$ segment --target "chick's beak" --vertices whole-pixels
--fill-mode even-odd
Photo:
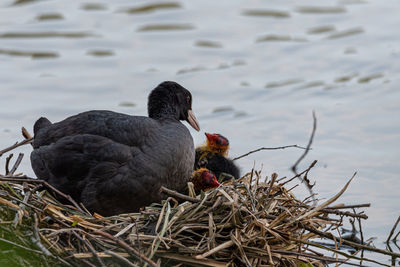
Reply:
[[[216,178],[215,177],[212,181],[212,183],[211,183],[213,187],[219,187],[220,185],[220,184]]]
[[[200,127],[199,123],[192,110],[190,108],[188,111],[188,115],[187,120],[190,125],[197,131],[200,131]]]

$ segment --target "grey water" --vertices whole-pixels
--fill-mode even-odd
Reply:
[[[314,159],[319,162],[309,175],[319,199],[327,199],[337,194],[356,170],[358,175],[338,202],[348,204],[371,203],[372,207],[365,210],[369,218],[363,225],[364,237],[375,237],[374,245],[381,248],[399,214],[400,192],[399,174],[400,170],[400,36],[398,28],[400,24],[400,6],[398,1],[389,0],[265,1],[200,0],[194,1],[139,1],[117,0],[70,1],[2,0],[0,6],[0,149],[4,148],[22,139],[20,130],[23,125],[32,133],[33,122],[41,116],[46,116],[52,121],[58,121],[68,116],[91,109],[106,109],[137,115],[146,115],[146,102],[149,91],[161,81],[174,79],[193,93],[193,107],[202,127],[200,134],[191,130],[197,145],[205,141],[204,132],[218,132],[229,138],[231,145],[230,156],[234,157],[260,147],[272,147],[296,144],[306,146],[312,127],[312,110],[317,114],[317,129],[311,151],[300,165],[299,170],[305,169]],[[276,172],[280,177],[292,175],[290,167],[304,151],[292,148],[287,150],[261,151],[237,161],[244,173],[254,168],[261,169],[263,176]],[[29,160],[30,147],[26,146],[18,149],[26,155],[18,171],[33,175]],[[293,192],[300,197],[307,196],[307,191],[301,183]],[[390,258],[371,254],[371,257],[390,265]],[[0,160],[0,166],[4,166],[4,155]]]

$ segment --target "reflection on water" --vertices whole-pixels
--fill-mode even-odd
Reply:
[[[94,11],[105,10],[108,8],[104,5],[99,3],[86,3],[82,5],[81,8],[88,11]]]
[[[233,111],[233,107],[229,106],[220,106],[222,107],[218,107],[212,110],[214,111],[211,112],[215,113],[224,112]]]
[[[42,14],[36,17],[36,20],[40,21],[55,20],[60,20],[65,18],[60,14],[58,13],[45,13],[47,14]]]
[[[218,42],[211,41],[205,40],[198,40],[200,41],[196,41],[195,46],[203,47],[214,48],[222,48],[222,44],[221,44]]]
[[[185,68],[178,70],[177,74],[184,74],[192,72],[196,72],[210,70],[221,70],[230,68],[234,67],[238,67],[242,66],[246,64],[246,62],[242,60],[236,60],[231,63],[224,62],[215,67],[209,67],[207,68],[203,66],[197,66],[193,67]]]
[[[0,49],[0,54],[4,55],[15,56],[19,56],[35,58],[55,58],[59,56],[58,53],[50,52],[32,52],[22,51],[12,50]]]
[[[337,29],[333,26],[328,25],[326,26],[320,26],[314,27],[308,30],[307,31],[308,34],[318,34],[334,31]]]
[[[357,53],[357,49],[356,49],[352,47],[348,47],[350,48],[346,48],[344,51],[344,54],[353,54]]]
[[[177,74],[183,74],[193,72],[197,72],[206,70],[206,68],[202,66],[194,66],[196,67],[186,68],[182,69],[177,71]]]
[[[311,1],[263,1],[241,2],[204,0],[200,1],[93,1],[89,0],[67,1],[6,0],[0,2],[0,137],[0,149],[21,139],[20,126],[30,129],[37,118],[44,115],[54,122],[88,109],[108,109],[131,114],[145,115],[147,96],[150,89],[163,80],[176,80],[192,91],[193,107],[204,131],[220,133],[227,136],[231,143],[230,157],[233,157],[263,146],[268,147],[294,144],[305,145],[308,140],[312,122],[311,111],[316,110],[318,125],[313,147],[300,169],[315,159],[320,161],[310,175],[321,198],[330,198],[355,170],[360,172],[340,202],[355,203],[373,202],[367,213],[370,219],[364,226],[364,236],[378,236],[375,245],[380,246],[397,217],[400,186],[398,182],[400,137],[399,42],[400,6],[397,1],[330,0],[319,3]],[[255,166],[263,169],[263,176],[276,172],[281,176],[291,175],[289,168],[302,152],[286,150],[255,153],[237,162],[245,172]],[[20,150],[26,154],[20,169],[32,176],[28,155],[31,148],[25,147]],[[192,132],[196,144],[203,143],[204,134]],[[300,185],[294,191],[301,197],[307,193]],[[1,157],[0,167],[5,165]]]
[[[358,73],[353,73],[353,74],[342,76],[337,78],[336,77],[334,81],[340,83],[347,82],[354,78],[355,77],[359,76],[358,75]]]
[[[234,66],[239,66],[246,65],[246,61],[242,60],[234,60],[231,65]]]
[[[312,82],[307,82],[307,83],[296,88],[297,89],[304,89],[308,88],[317,87],[325,85],[325,82],[323,81],[310,81]]]
[[[339,3],[340,4],[346,5],[355,4],[365,4],[369,2],[365,0],[340,0]]]
[[[346,37],[357,34],[363,33],[365,31],[360,27],[356,27],[358,28],[354,28],[346,30],[333,33],[326,38],[330,39],[333,39]]]
[[[132,107],[136,106],[136,104],[132,102],[125,101],[120,103],[119,102],[119,106],[126,107]]]
[[[300,79],[288,79],[290,80],[286,80],[277,82],[270,82],[265,85],[266,88],[271,88],[280,87],[284,86],[291,85],[302,82],[304,80]]]
[[[91,50],[86,53],[89,55],[95,56],[99,57],[110,56],[114,55],[114,52],[110,50]]]
[[[289,12],[283,11],[271,10],[267,10],[255,9],[253,10],[245,10],[241,13],[244,15],[249,16],[260,16],[265,17],[282,18],[286,18],[290,17],[290,16]]]
[[[181,30],[190,30],[194,29],[194,26],[190,24],[153,24],[151,25],[147,25],[140,27],[139,27],[137,31],[162,31]]]
[[[257,38],[256,42],[260,42],[275,41],[289,41],[302,42],[306,42],[307,40],[306,38],[298,37],[293,37],[286,35],[281,35],[271,34],[267,34],[269,35],[262,36]]]
[[[346,9],[344,7],[336,6],[328,7],[330,6],[304,6],[302,7],[297,7],[295,10],[300,13],[313,14],[333,14],[342,13],[346,12]]]
[[[54,37],[69,38],[81,38],[97,36],[93,34],[86,32],[8,32],[0,34],[0,38],[50,38]]]
[[[147,4],[142,6],[130,8],[123,9],[124,12],[132,14],[141,13],[146,13],[155,11],[159,10],[168,9],[172,9],[181,8],[181,4],[178,2],[169,2],[167,3],[157,3]]]
[[[31,3],[36,1],[40,1],[38,0],[18,0],[14,1],[13,5],[18,5]]]
[[[374,79],[382,78],[384,75],[381,73],[374,73],[376,74],[367,75],[369,76],[360,77],[358,80],[359,83],[367,83]]]
[[[247,112],[243,111],[237,111],[239,112],[235,112],[234,117],[236,118],[245,117],[249,114]]]

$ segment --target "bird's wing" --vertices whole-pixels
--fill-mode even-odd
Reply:
[[[127,146],[113,141],[107,138],[94,135],[85,134],[63,137],[53,144],[42,146],[31,153],[31,161],[33,169],[39,179],[44,179],[61,191],[69,195],[78,202],[82,202],[88,209],[104,215],[117,214],[119,210],[124,211],[136,211],[141,207],[160,200],[160,194],[155,187],[159,187],[158,176],[152,172],[151,164],[139,148]]]
[[[156,121],[150,118],[141,116],[131,116],[124,114],[108,111],[90,111],[81,113],[54,124],[46,124],[42,128],[34,126],[40,129],[37,129],[34,139],[33,146],[35,148],[57,142],[61,138],[74,135],[87,134],[102,136],[112,140],[115,142],[131,146],[140,146],[144,141],[146,136],[152,135],[158,130],[158,125]]]
[[[65,137],[60,139],[55,143],[35,149],[31,154],[31,162],[33,170],[39,179],[45,180],[65,193],[72,195],[77,195],[82,189],[88,178],[92,176],[95,167],[103,163],[111,167],[101,175],[106,176],[110,169],[116,173],[120,166],[128,162],[132,157],[131,148],[127,146],[114,142],[104,137],[92,135],[75,135]]]

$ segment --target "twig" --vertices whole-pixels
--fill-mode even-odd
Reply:
[[[40,239],[38,229],[38,220],[36,212],[34,215],[34,236],[31,237],[31,239],[36,245],[42,251],[44,255],[49,256],[54,256],[50,252],[40,241]]]
[[[353,217],[364,219],[368,219],[368,216],[364,214],[359,214],[354,212],[354,213],[342,211],[340,211],[334,208],[327,207],[320,210],[320,212],[321,212],[338,215]],[[299,207],[311,208],[308,205],[304,204],[299,204],[294,206]]]
[[[33,178],[26,176],[25,175],[18,178],[16,178],[12,176],[4,176],[0,175],[0,181],[5,181],[22,182],[26,182],[39,183],[44,185],[49,188],[53,191],[66,199],[72,203],[78,211],[85,214],[85,213],[80,207],[70,196],[63,193],[48,183],[46,181]]]
[[[32,249],[18,244],[8,240],[4,239],[0,237],[0,241],[7,243],[12,245],[23,249],[29,251],[34,252],[40,254],[44,255],[42,251]]]
[[[309,139],[309,141],[305,150],[305,151],[295,163],[292,167],[292,170],[296,175],[297,171],[297,166],[304,158],[307,154],[310,149],[311,145],[313,141],[313,140],[317,125],[317,121],[314,110],[312,114],[313,116],[313,127],[311,135]]]
[[[183,194],[177,192],[173,190],[167,188],[163,186],[161,186],[161,191],[165,193],[174,197],[176,197],[180,199],[195,203],[198,203],[202,201],[201,199],[193,198]],[[212,206],[214,203],[210,201],[206,201],[203,203],[209,206]]]
[[[9,165],[11,158],[12,160],[13,155],[12,153],[10,154],[6,157],[5,172],[5,174],[8,175],[10,171],[9,170]]]
[[[43,210],[33,205],[26,202],[25,201],[13,196],[9,195],[7,196],[9,197],[13,200],[23,204],[24,205],[36,210],[40,212],[43,212]],[[35,190],[32,190],[32,192],[35,192]],[[21,204],[20,206],[22,206]]]
[[[278,176],[276,173],[273,173],[271,176],[271,180],[269,184],[269,187],[267,191],[266,195],[269,196],[272,190],[274,184]],[[273,199],[272,197],[271,199]]]
[[[195,258],[196,259],[203,259],[219,251],[230,247],[235,244],[232,240],[230,240],[226,242],[222,244],[221,244],[214,248],[200,255],[196,255]]]
[[[400,234],[400,229],[399,232],[395,235],[396,236],[392,239],[397,240],[397,238]]]
[[[342,239],[342,243],[346,245],[350,246],[354,248],[364,249],[370,251],[387,255],[398,257],[400,257],[400,254],[381,249],[380,249],[370,246],[365,245]],[[305,225],[302,225],[302,227],[310,232],[311,232],[324,237],[333,240],[337,240],[341,238],[336,237],[331,233],[326,233]]]
[[[356,256],[347,254],[346,253],[339,250],[340,249],[335,249],[327,247],[315,242],[309,241],[301,240],[294,238],[290,238],[294,241],[300,242],[305,244],[310,245],[324,249],[346,257],[352,259],[360,260],[360,258]],[[389,266],[389,267],[391,266],[371,259],[365,258],[363,258],[363,260],[384,266]],[[334,240],[336,243],[335,239],[331,239]],[[352,243],[354,242],[349,242]],[[356,244],[358,243],[353,243]]]
[[[100,235],[117,243],[124,248],[127,252],[132,253],[138,258],[142,261],[144,261],[154,267],[158,267],[158,265],[153,261],[130,246],[126,243],[120,239],[113,236],[108,233],[98,230],[93,233],[95,233]]]
[[[399,224],[400,220],[400,216],[399,216],[396,221],[392,229],[391,230],[389,235],[386,241],[386,243],[389,243],[391,238],[394,233],[395,229],[396,229],[398,224]]]
[[[21,130],[22,134],[25,139],[31,139],[33,138],[31,134],[27,131],[25,127],[22,127]]]
[[[22,160],[24,155],[23,153],[19,153],[19,155],[14,165],[10,171],[9,171],[8,175],[13,175],[15,171],[16,171]]]
[[[370,207],[371,205],[371,203],[364,203],[366,204],[350,205],[345,205],[339,206],[327,207],[324,209],[351,209],[365,207]]]
[[[106,266],[98,255],[96,250],[93,247],[90,242],[90,241],[87,240],[82,238],[81,236],[74,231],[71,232],[80,240],[85,244],[92,253],[100,265],[100,266],[104,267]]]
[[[164,236],[165,232],[166,232],[170,214],[171,210],[170,205],[168,199],[164,205],[166,208],[166,209],[163,226],[160,233],[157,234],[157,238],[155,239],[154,240],[151,248],[151,252],[149,256],[150,261],[151,260],[158,249],[159,246],[161,242],[161,240]],[[163,214],[160,214],[160,222],[162,218],[161,215]],[[145,267],[147,266],[147,263],[145,263],[144,266]],[[156,228],[156,233],[157,231],[157,226]]]
[[[317,126],[315,113],[314,110],[312,114],[313,116],[313,129],[309,139],[309,141],[305,151],[295,163],[291,168],[293,172],[297,177],[297,166],[305,157],[307,155],[313,141],[314,135],[316,130],[316,126]],[[312,188],[315,184],[311,185],[310,181],[307,176],[308,175],[308,171],[307,170],[302,178],[298,176],[301,181],[305,182],[307,190],[308,190],[313,201],[313,206],[317,206],[317,200],[313,191]]]
[[[127,259],[120,255],[112,251],[108,250],[106,251],[104,251],[104,253],[112,256],[118,259],[129,266],[134,267],[139,267],[139,266],[133,263]]]
[[[357,218],[358,226],[359,226],[359,230],[361,242],[361,244],[364,244],[364,237],[362,228],[361,219],[359,218]],[[362,250],[361,253],[361,258],[364,258],[364,250]],[[356,213],[355,208],[353,208],[353,212]],[[360,262],[360,266],[362,263],[362,259]]]
[[[363,219],[365,220],[368,219],[368,216],[364,214],[354,213],[349,212],[345,212],[334,210],[330,210],[329,208],[325,208],[321,210],[322,212],[327,213],[334,214],[338,215],[351,217]]]
[[[18,142],[11,146],[0,151],[0,157],[5,153],[10,151],[18,147],[32,142],[33,138],[28,138],[30,139],[26,139],[20,142]]]
[[[345,191],[348,187],[352,180],[353,180],[357,173],[354,173],[352,177],[350,179],[345,185],[340,192],[320,205],[308,211],[304,214],[301,215],[293,220],[294,221],[299,221],[305,218],[309,217],[318,212],[322,209],[329,205],[338,199]]]
[[[301,175],[302,175],[309,172],[316,164],[317,162],[317,160],[314,160],[308,168],[302,172],[297,174],[288,180],[280,184],[280,186],[282,186],[290,182],[296,178],[301,177]],[[282,179],[278,179],[277,182],[278,182],[283,179],[284,179],[283,177]]]
[[[20,209],[16,212],[14,220],[14,227],[18,225],[21,221],[22,223],[22,217],[23,217],[26,205],[30,198],[32,192],[27,190],[28,188],[29,187],[25,184],[27,183],[23,183],[23,187],[25,195],[23,200],[21,204],[19,205],[20,207]],[[35,226],[37,226],[36,223]]]
[[[86,264],[91,267],[97,267],[85,259],[82,259],[82,261]]]
[[[357,249],[354,253],[351,254],[351,257],[348,258],[345,260],[345,262],[338,264],[337,267],[341,266],[343,264],[348,264],[348,261],[354,258],[351,258],[354,257],[361,251],[362,253],[365,251],[361,249]],[[363,266],[362,263],[362,261],[364,258],[363,254],[360,257],[360,263],[356,265],[359,266]]]
[[[271,249],[271,253],[272,252],[283,254],[300,256],[321,260],[333,263],[345,263],[349,265],[356,266],[360,266],[359,264],[349,263],[344,260],[325,256],[320,256],[307,253],[298,253],[300,252],[281,250]]]
[[[288,146],[272,147],[262,147],[251,151],[240,156],[233,158],[233,160],[237,160],[241,158],[245,157],[253,153],[255,153],[264,150],[276,150],[289,148],[294,147],[292,148],[308,149],[297,145],[286,145]]]
[[[273,173],[271,176],[271,180],[269,184],[269,187],[267,191],[266,195],[268,198],[270,194],[271,194],[273,186],[278,176],[276,173]],[[268,201],[265,205],[266,208],[270,208],[269,207],[274,200],[274,197],[270,197]]]

